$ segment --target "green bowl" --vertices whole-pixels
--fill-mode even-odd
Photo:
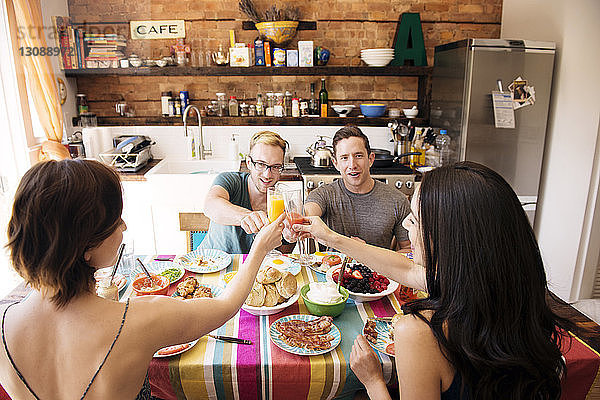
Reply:
[[[300,291],[301,296],[309,312],[314,315],[319,316],[328,316],[335,317],[341,314],[344,309],[349,296],[349,292],[344,288],[340,286],[340,292],[344,298],[341,302],[333,304],[327,304],[314,302],[308,299],[306,295],[309,289],[309,284],[305,284]]]

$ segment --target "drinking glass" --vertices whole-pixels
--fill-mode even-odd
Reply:
[[[304,214],[303,195],[302,190],[298,189],[294,190],[286,190],[282,192],[285,204],[286,217],[290,225],[299,224],[304,224]],[[300,252],[299,263],[303,266],[311,265],[314,261],[314,257],[310,253],[308,245],[308,238],[302,240],[298,240],[298,244]]]
[[[273,222],[283,213],[285,209],[284,200],[282,193],[275,187],[269,187],[267,190],[267,211],[269,222]]]

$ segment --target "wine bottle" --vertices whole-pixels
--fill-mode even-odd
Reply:
[[[321,78],[321,89],[319,93],[319,97],[320,115],[322,117],[327,117],[328,111],[328,93],[325,87],[325,78]]]
[[[318,102],[315,96],[315,83],[311,83],[310,86],[310,97],[308,105],[308,111],[309,115],[319,115],[320,113],[318,107]]]

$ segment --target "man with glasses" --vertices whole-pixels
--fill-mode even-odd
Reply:
[[[218,175],[206,197],[204,213],[211,221],[207,235],[199,246],[201,248],[216,248],[231,254],[238,253],[248,253],[254,239],[255,234],[264,226],[269,224],[267,213],[267,189],[275,185],[279,180],[284,167],[284,157],[286,149],[286,142],[276,133],[268,131],[255,133],[250,140],[250,151],[246,161],[249,172],[225,172]]]

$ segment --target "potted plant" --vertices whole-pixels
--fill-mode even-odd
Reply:
[[[279,10],[276,6],[272,6],[262,13],[257,10],[252,0],[239,0],[239,9],[253,21],[262,38],[267,39],[279,46],[284,46],[288,44],[295,35],[299,23],[300,13],[298,8],[289,6]]]

